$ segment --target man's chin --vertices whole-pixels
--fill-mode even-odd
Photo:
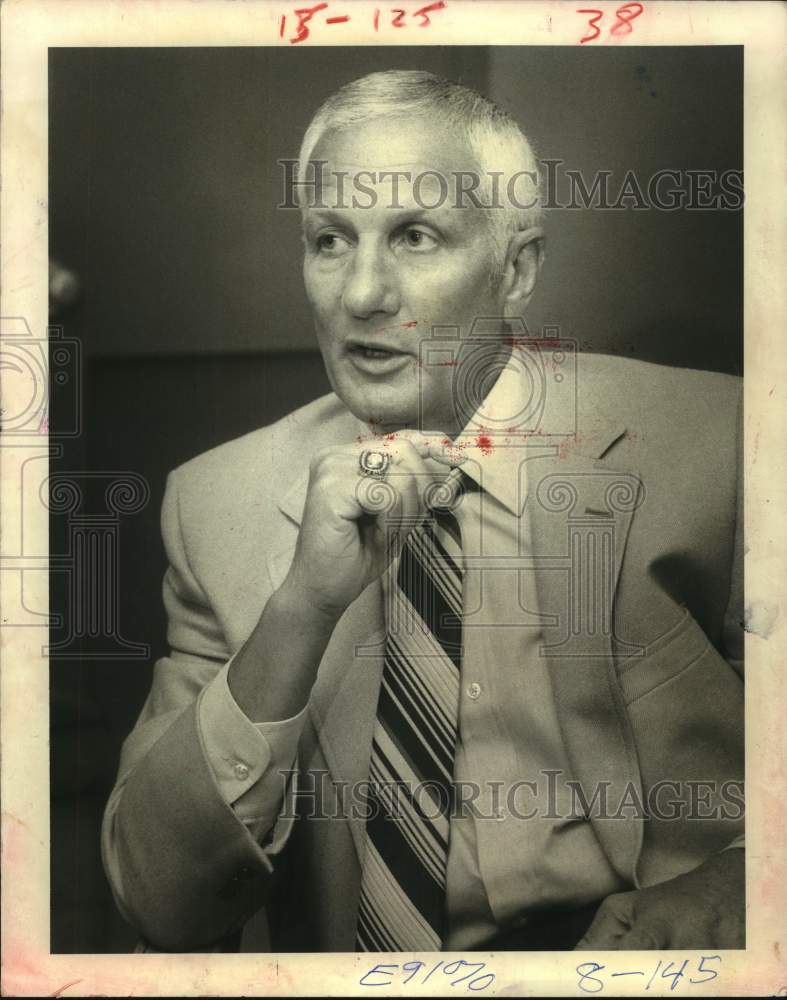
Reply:
[[[375,413],[368,415],[354,414],[368,426],[370,432],[376,435],[390,434],[405,429],[418,429],[419,420],[417,415],[411,415],[404,413]]]
[[[417,404],[412,401],[380,400],[380,398],[363,398],[343,396],[338,393],[347,407],[354,416],[369,427],[370,431],[376,434],[392,433],[405,428],[419,428],[419,409]]]

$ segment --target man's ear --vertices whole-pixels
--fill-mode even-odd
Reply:
[[[511,238],[506,257],[503,280],[504,304],[507,314],[519,315],[527,305],[533,293],[545,255],[545,238],[543,230],[539,227],[532,227],[515,233]]]

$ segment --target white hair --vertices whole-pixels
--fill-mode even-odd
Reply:
[[[537,160],[528,140],[514,120],[491,101],[471,89],[425,71],[413,70],[389,70],[371,73],[347,84],[330,96],[318,109],[304,135],[299,156],[298,180],[305,184],[306,170],[318,142],[328,131],[340,131],[375,120],[416,117],[445,125],[451,132],[464,136],[481,175],[478,197],[487,205],[499,200],[499,207],[485,209],[491,229],[496,269],[502,268],[511,235],[541,223],[543,216]],[[509,201],[505,194],[508,182],[515,174],[526,180],[517,182],[515,202]],[[499,174],[497,199],[493,198],[494,173]]]

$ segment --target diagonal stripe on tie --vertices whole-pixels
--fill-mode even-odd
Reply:
[[[430,558],[420,559],[417,553],[418,541],[411,542],[413,531],[403,549],[400,565],[399,586],[430,632],[435,636],[447,655],[458,668],[461,651],[461,630],[460,607],[451,605],[435,579],[436,561]]]
[[[441,859],[447,840],[435,829],[431,830],[424,814],[416,800],[410,797],[401,781],[380,767],[373,767],[370,771],[370,780],[381,788],[379,796],[384,802],[389,814],[395,814],[414,852],[418,854],[425,866],[429,868],[434,878],[439,882],[441,878]]]
[[[392,641],[389,656],[398,670],[395,675],[397,683],[415,706],[418,713],[431,728],[435,738],[451,760],[456,739],[455,720],[450,716],[455,696],[455,678],[434,677],[429,669],[433,664],[433,658],[417,661],[423,673],[417,673],[408,668],[409,664],[398,648]]]
[[[446,551],[437,538],[431,538],[426,534],[413,541],[412,546],[413,552],[418,561],[429,573],[455,618],[461,615],[461,578],[456,569],[456,565]]]
[[[434,712],[421,712],[413,701],[394,669],[389,669],[383,679],[379,698],[378,713],[386,730],[393,736],[413,763],[413,770],[425,780],[450,780],[453,763],[453,747],[445,748],[431,723]],[[418,733],[418,740],[413,740],[410,736],[414,731]],[[387,666],[392,667],[391,661],[387,661]]]
[[[457,736],[461,650],[462,572],[459,528],[452,515],[442,515],[410,532],[401,554],[389,609],[388,635],[370,761],[369,817],[366,824],[366,843],[357,926],[357,948],[366,951],[440,950],[444,936],[445,872],[449,840],[449,811],[452,799],[451,783]]]

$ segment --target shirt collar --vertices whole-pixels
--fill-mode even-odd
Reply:
[[[538,429],[535,444],[532,435],[527,433],[532,417],[534,389],[532,379],[523,376],[523,370],[510,359],[501,371],[494,385],[455,440],[454,447],[467,461],[452,471],[446,481],[461,479],[462,472],[515,515],[521,514],[526,496],[523,479],[524,469],[522,465],[523,451],[537,446],[546,447],[548,443],[542,439],[543,430]],[[356,441],[374,440],[375,433],[366,422],[356,418],[358,432]]]
[[[548,393],[548,370],[513,351],[493,386],[455,440],[454,447],[468,460],[450,474],[450,478],[459,479],[463,473],[515,515],[521,515],[527,497],[525,457],[554,454],[566,459],[576,454],[598,459],[625,431],[625,425],[612,422],[595,406],[585,417],[583,435],[578,436],[578,399],[569,379],[561,393],[556,380],[552,393]],[[357,441],[371,438],[369,425],[359,420]],[[588,394],[592,397],[603,396],[608,387],[593,384]]]
[[[535,419],[533,401],[534,386],[531,380],[524,377],[521,368],[509,360],[490,391],[455,441],[455,446],[467,460],[461,467],[461,471],[514,514],[520,515],[526,495],[522,479],[525,468],[522,461],[525,449],[532,449],[534,443],[531,425]],[[540,445],[545,444],[540,437],[535,440]]]

